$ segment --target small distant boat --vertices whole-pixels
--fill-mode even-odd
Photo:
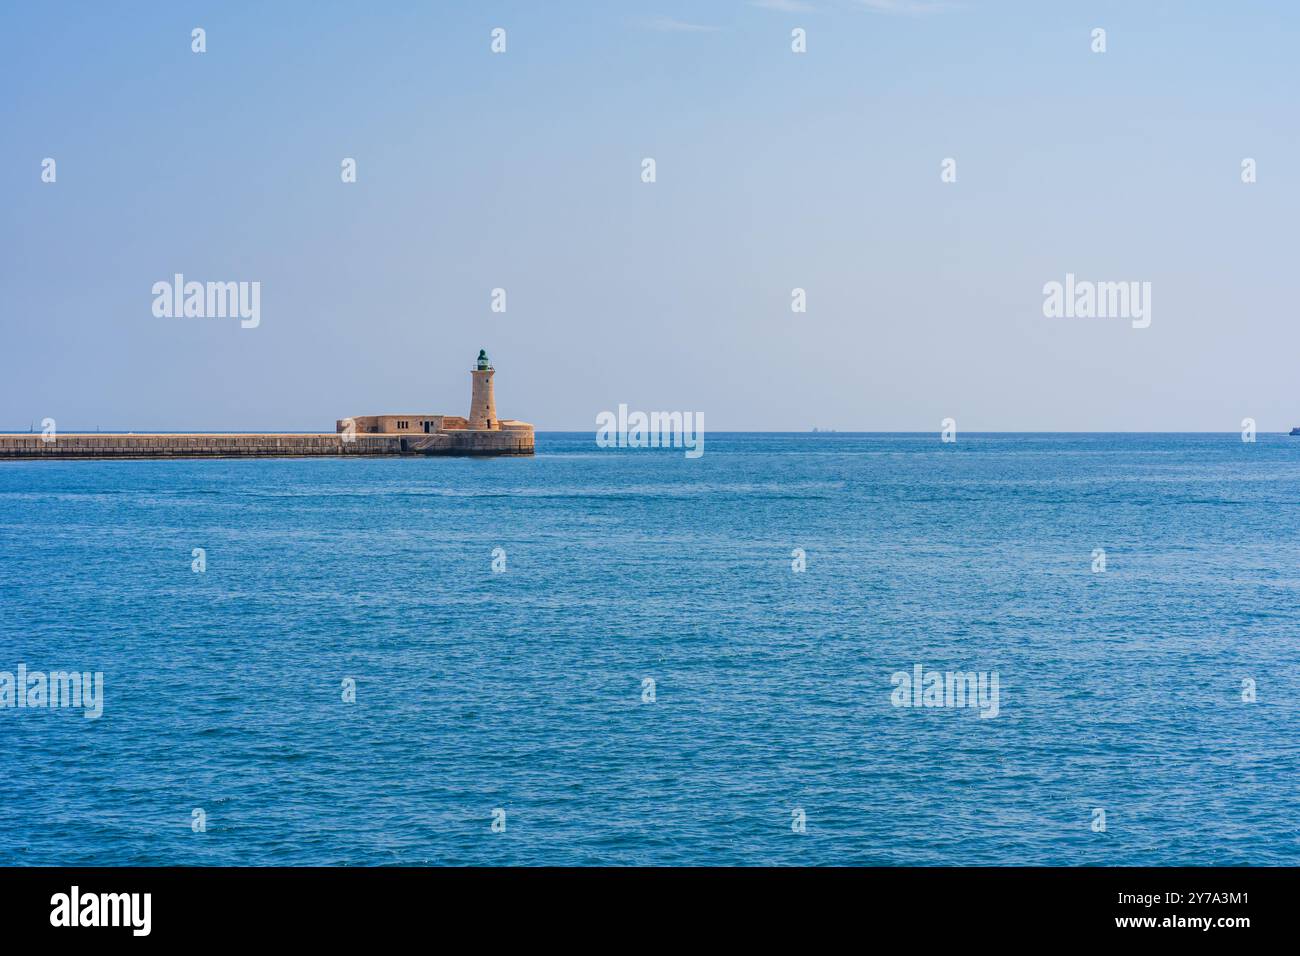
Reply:
[[[1291,436],[1300,436],[1300,427],[1294,427],[1289,434]]]

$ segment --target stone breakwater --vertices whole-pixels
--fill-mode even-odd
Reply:
[[[129,459],[356,456],[412,456],[423,455],[472,456],[530,455],[534,453],[533,429],[529,427],[506,430],[481,430],[457,429],[426,435],[250,434],[62,434],[48,442],[42,434],[0,435],[0,459],[124,458]]]

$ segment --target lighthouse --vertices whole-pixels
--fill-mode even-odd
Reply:
[[[472,382],[472,394],[470,410],[468,418],[468,428],[472,430],[499,429],[500,424],[496,413],[492,380],[494,372],[485,351],[481,348],[475,368],[471,370]]]

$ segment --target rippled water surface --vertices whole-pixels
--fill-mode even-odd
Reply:
[[[710,435],[698,461],[671,450],[598,450],[590,435],[539,435],[536,458],[0,463],[0,669],[103,671],[105,711],[98,721],[69,710],[0,709],[0,864],[1296,864],[1300,850],[1300,439],[1263,435],[1251,446],[1234,435],[964,435],[952,446],[931,435]],[[891,674],[914,668],[998,672],[1001,710],[893,707]],[[192,548],[206,549],[207,572],[191,571]],[[792,572],[792,549],[805,549],[807,572]],[[807,833],[792,832],[792,810],[806,812]],[[494,809],[506,809],[506,832],[491,832]],[[207,832],[192,832],[193,809],[206,811]],[[1106,832],[1091,830],[1094,808],[1106,809]],[[342,701],[343,679],[356,680],[356,703]],[[492,573],[493,549],[506,551],[506,572]],[[1106,572],[1092,573],[1095,548],[1106,550]],[[642,703],[644,678],[655,680],[655,702]],[[1242,701],[1245,679],[1256,681],[1257,702]]]

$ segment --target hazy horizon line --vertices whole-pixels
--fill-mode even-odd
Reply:
[[[96,427],[92,429],[78,428],[59,428],[57,435],[114,434],[165,434],[169,435],[274,434],[329,435],[337,432],[303,428],[230,428],[196,429]],[[1049,431],[1020,429],[960,429],[958,435],[1240,435],[1240,429],[1209,430],[1203,429],[1143,430],[1139,429],[1062,429]],[[772,435],[940,435],[943,429],[922,430],[894,429],[825,429],[820,427],[800,430],[776,430],[749,428],[706,430],[706,434],[716,435],[739,434]],[[595,434],[599,430],[593,427],[582,428],[534,427],[534,434],[572,435]],[[18,435],[41,434],[41,428],[24,429],[0,428],[0,435]],[[1257,429],[1255,435],[1289,435],[1289,430],[1275,431]]]

